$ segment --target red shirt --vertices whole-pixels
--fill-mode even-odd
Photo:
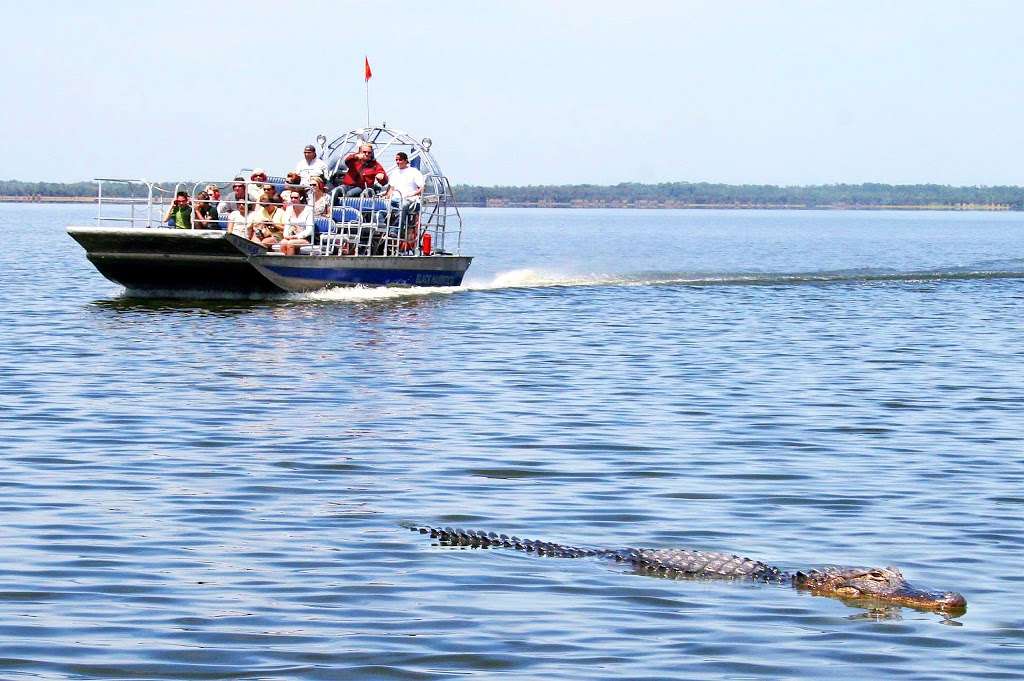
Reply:
[[[364,188],[371,187],[378,181],[374,178],[378,173],[384,175],[384,179],[378,182],[383,185],[387,183],[387,176],[385,170],[375,159],[364,163],[357,159],[355,154],[351,154],[344,159],[348,169],[343,177],[342,182],[344,185]]]

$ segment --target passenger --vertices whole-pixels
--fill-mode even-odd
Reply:
[[[316,148],[312,145],[306,145],[303,152],[304,158],[297,163],[295,169],[300,175],[303,183],[307,183],[312,177],[317,176],[326,177],[327,171],[327,164],[316,156]]]
[[[217,210],[215,206],[210,203],[210,195],[205,191],[201,191],[197,196],[197,200],[193,214],[193,225],[195,229],[220,229]]]
[[[395,159],[397,167],[390,175],[390,185],[386,195],[389,199],[392,212],[392,224],[399,225],[399,251],[406,252],[414,250],[418,235],[419,223],[418,219],[421,199],[425,184],[424,176],[418,169],[410,166],[407,152],[397,152]]]
[[[377,191],[388,182],[388,177],[383,167],[375,159],[372,145],[368,143],[360,144],[358,152],[345,156],[345,162],[347,169],[342,179],[344,195],[350,197],[358,197],[366,190]]]
[[[280,204],[282,198],[278,195],[276,185],[269,183],[263,184],[259,203],[263,204],[267,198],[276,198]]]
[[[178,191],[172,204],[164,218],[164,222],[170,227],[181,229],[191,229],[192,225],[191,221],[192,211],[188,192],[184,191]]]
[[[279,196],[273,195],[266,198],[262,201],[260,207],[252,212],[248,218],[253,228],[252,239],[268,248],[277,243],[283,238],[284,212],[280,207],[281,203]]]
[[[246,203],[247,196],[246,187],[243,177],[239,176],[234,178],[234,182],[232,186],[233,195],[217,203],[218,215],[229,215],[237,209],[238,205]]]
[[[284,237],[281,241],[282,254],[296,255],[300,246],[310,245],[314,226],[313,210],[308,204],[308,196],[304,189],[295,190],[295,201],[284,209]]]
[[[303,180],[298,172],[292,171],[286,175],[286,189],[281,192],[281,197],[284,204],[286,205],[292,202],[294,192],[303,185]]]
[[[263,170],[258,168],[253,170],[250,176],[250,183],[248,186],[247,193],[250,204],[255,204],[259,203],[264,190],[262,184],[267,181],[267,173]]]
[[[228,232],[246,239],[252,239],[252,231],[253,227],[248,220],[248,205],[243,198],[237,201],[236,205],[236,209],[231,212],[228,219]]]
[[[326,217],[331,215],[330,195],[326,191],[326,186],[323,178],[319,176],[313,176],[310,181],[310,186],[313,191],[313,209],[315,217]]]
[[[208,184],[205,189],[211,200],[218,203],[218,205],[221,200],[221,191],[219,186],[215,184]]]

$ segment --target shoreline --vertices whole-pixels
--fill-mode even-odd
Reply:
[[[578,200],[567,202],[543,201],[509,201],[501,199],[490,199],[485,202],[462,203],[460,207],[488,208],[555,208],[578,209],[648,209],[657,210],[680,209],[749,210],[862,210],[871,211],[886,210],[909,211],[950,211],[1010,212],[1014,209],[1006,204],[960,204],[954,205],[938,204],[876,205],[835,204],[824,205],[753,203],[688,203],[670,200],[658,201],[641,199],[608,201]],[[97,197],[71,196],[33,196],[0,196],[0,203],[21,203],[40,204],[49,203],[72,204],[97,204]],[[115,197],[104,198],[104,203],[127,203],[131,200]]]

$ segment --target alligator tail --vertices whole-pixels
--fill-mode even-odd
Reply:
[[[427,526],[406,525],[411,531],[427,534],[444,546],[462,546],[476,548],[504,548],[533,553],[544,556],[566,558],[576,558],[611,555],[611,551],[578,547],[521,538],[502,534],[457,528],[435,528]]]
[[[476,548],[503,548],[561,558],[603,557],[631,565],[640,572],[651,575],[719,579],[748,579],[767,582],[785,582],[791,580],[791,576],[777,568],[762,562],[733,554],[685,549],[594,549],[520,538],[497,533],[446,527],[440,528],[407,524],[406,527],[412,531],[428,535],[442,546],[458,546]]]

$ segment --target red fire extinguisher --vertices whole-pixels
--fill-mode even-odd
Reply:
[[[432,247],[432,238],[430,232],[425,232],[422,237],[421,251],[422,255],[431,255]]]

